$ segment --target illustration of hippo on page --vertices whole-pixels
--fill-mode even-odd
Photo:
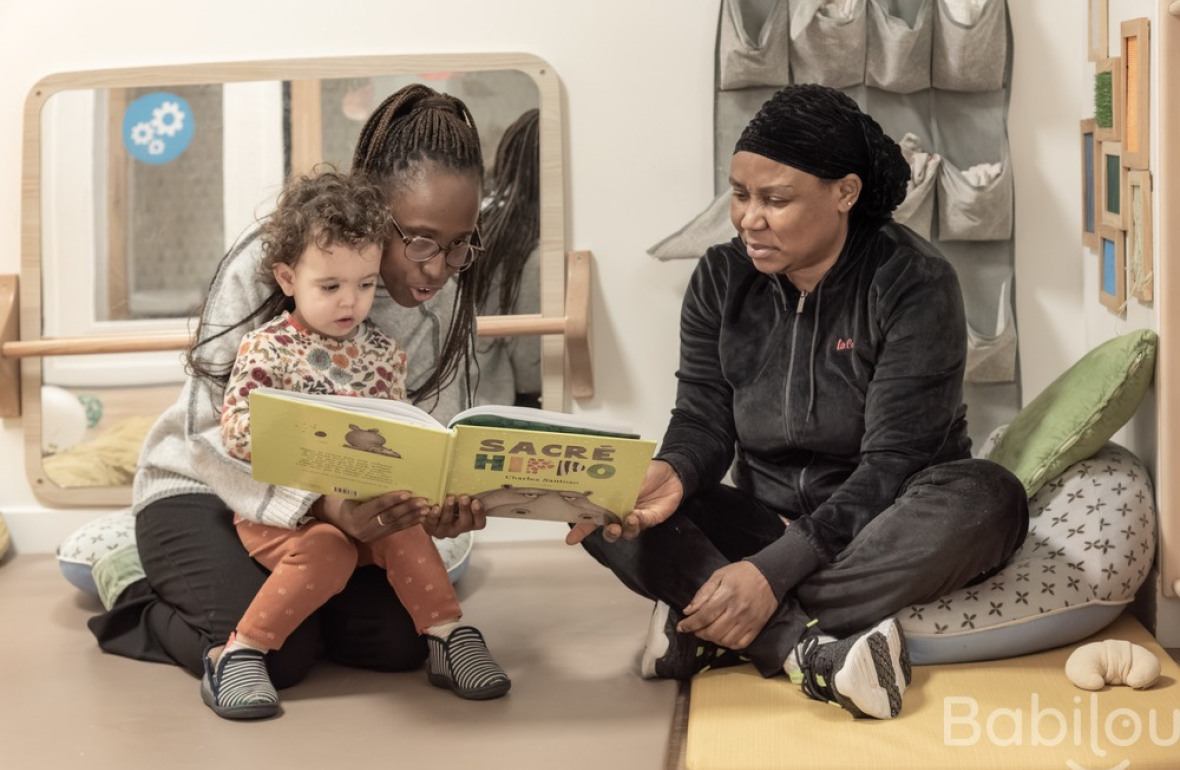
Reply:
[[[581,492],[521,487],[506,484],[501,487],[476,494],[474,498],[481,501],[486,515],[568,522],[592,522],[600,525],[618,519],[611,511],[588,500],[591,492]]]
[[[382,436],[377,428],[364,429],[350,423],[350,429],[345,438],[345,447],[373,453],[400,459],[401,455],[392,449],[385,447],[386,439]]]

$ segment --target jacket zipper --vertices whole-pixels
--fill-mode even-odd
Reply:
[[[792,327],[790,356],[786,381],[784,388],[783,410],[784,414],[784,432],[787,440],[790,441],[789,415],[790,393],[790,387],[792,382],[799,317],[803,314],[804,305],[808,292],[801,290],[795,313],[795,320]]]

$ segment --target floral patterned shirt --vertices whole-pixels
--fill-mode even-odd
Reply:
[[[233,369],[226,387],[220,420],[222,438],[229,455],[250,461],[249,391],[262,386],[307,393],[358,396],[399,400],[405,398],[406,353],[393,341],[366,319],[349,340],[337,340],[305,327],[287,312],[247,334],[240,343]]]

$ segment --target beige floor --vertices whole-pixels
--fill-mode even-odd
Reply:
[[[503,700],[472,704],[428,685],[424,673],[380,674],[321,664],[304,683],[284,693],[284,715],[262,723],[234,723],[219,719],[200,702],[197,681],[175,667],[137,662],[101,654],[83,623],[98,607],[63,581],[51,556],[21,555],[0,564],[0,769],[85,767],[89,770],[258,767],[299,768],[543,768],[547,770],[658,768],[677,763],[680,746],[669,738],[677,694],[674,683],[641,681],[633,672],[650,606],[624,589],[585,553],[558,543],[477,544],[470,569],[460,585],[467,616],[483,628],[492,648],[513,679],[513,691]]]

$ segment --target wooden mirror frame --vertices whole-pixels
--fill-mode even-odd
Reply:
[[[0,306],[0,325],[8,324],[0,354],[0,381],[7,383],[0,395],[0,416],[23,416],[26,468],[35,496],[44,503],[60,506],[118,506],[130,503],[130,486],[64,488],[50,482],[44,471],[41,454],[42,426],[42,355],[129,350],[171,350],[184,348],[188,335],[141,335],[138,339],[93,337],[70,340],[45,340],[42,333],[42,176],[41,111],[55,93],[71,90],[260,81],[289,81],[306,89],[308,83],[322,79],[448,71],[518,70],[530,76],[538,90],[540,109],[540,229],[541,311],[539,316],[480,317],[479,335],[537,334],[542,335],[542,400],[548,409],[567,410],[570,392],[581,399],[593,395],[587,334],[591,258],[588,252],[566,253],[563,112],[559,78],[548,63],[532,54],[511,53],[363,56],[141,67],[52,74],[35,84],[26,100],[23,116],[21,251],[19,293],[12,276],[0,277],[0,300],[11,293],[6,310]],[[12,341],[13,305],[19,304],[19,342]],[[572,307],[567,307],[567,259],[569,271]],[[19,403],[16,398],[14,382],[19,381]]]

